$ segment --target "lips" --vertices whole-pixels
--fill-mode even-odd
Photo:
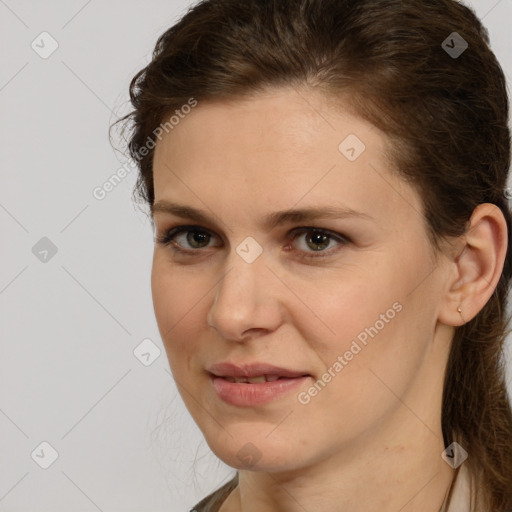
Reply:
[[[295,378],[310,375],[306,372],[298,371],[287,369],[264,363],[244,364],[238,365],[231,363],[218,363],[207,369],[212,374],[219,377],[239,379],[249,379],[265,377],[266,381],[278,380],[273,377],[281,378]]]
[[[296,371],[262,363],[239,365],[228,363],[222,363],[211,366],[208,370],[214,390],[219,398],[230,405],[238,407],[249,407],[260,406],[282,397],[303,385],[310,376],[307,372]]]

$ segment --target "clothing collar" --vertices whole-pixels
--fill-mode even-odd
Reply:
[[[464,464],[459,467],[455,476],[455,481],[451,493],[449,493],[440,512],[470,512],[472,503],[472,481],[471,476],[466,465]]]

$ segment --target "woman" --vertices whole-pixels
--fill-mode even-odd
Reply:
[[[507,94],[503,72],[489,46],[487,33],[471,10],[453,0],[203,0],[158,39],[151,63],[134,77],[130,90],[133,107],[129,148],[140,169],[138,191],[149,206],[156,233],[152,278],[155,314],[174,377],[186,405],[216,456],[238,470],[234,479],[195,507],[196,511],[246,512],[261,511],[512,511],[512,415],[504,377],[505,302],[511,274],[510,243],[511,218],[505,194],[510,158]]]

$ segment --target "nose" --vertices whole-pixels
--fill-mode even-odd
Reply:
[[[208,311],[207,322],[214,329],[225,339],[232,341],[242,342],[250,338],[264,335],[277,329],[282,322],[283,307],[278,295],[279,291],[278,281],[267,266],[262,256],[252,263],[247,263],[234,250],[227,264],[227,271],[218,284],[213,301]]]

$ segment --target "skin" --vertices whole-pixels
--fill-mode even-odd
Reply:
[[[154,209],[155,235],[162,238],[171,227],[197,225],[211,235],[201,246],[191,246],[186,234],[178,235],[170,245],[155,244],[152,279],[155,314],[171,368],[184,402],[214,453],[227,464],[240,470],[240,484],[221,507],[221,512],[291,511],[439,512],[455,473],[442,459],[441,403],[444,375],[454,327],[472,319],[489,299],[501,274],[506,248],[506,223],[498,208],[481,204],[474,212],[467,236],[451,241],[442,253],[436,253],[427,235],[419,194],[398,177],[385,157],[386,135],[316,91],[282,88],[260,93],[243,101],[201,103],[156,145],[154,164],[155,204],[167,201],[203,210],[209,219],[201,223]],[[312,375],[303,387],[264,405],[250,408],[230,406],[217,397],[205,368],[223,361],[238,363],[265,362]],[[402,308],[306,406],[298,401],[298,391],[306,391],[348,350],[358,334],[373,325],[397,302]],[[267,230],[261,224],[265,215],[288,208],[327,207],[350,208],[371,218],[351,217],[286,223]],[[330,237],[327,248],[316,252],[311,230],[292,239],[293,230],[304,227],[322,228],[349,238],[345,243]],[[352,163],[337,148],[349,134],[356,134],[367,149]],[[247,263],[235,250],[250,235],[264,250],[253,263]],[[246,465],[236,455],[250,441],[256,463]]]

